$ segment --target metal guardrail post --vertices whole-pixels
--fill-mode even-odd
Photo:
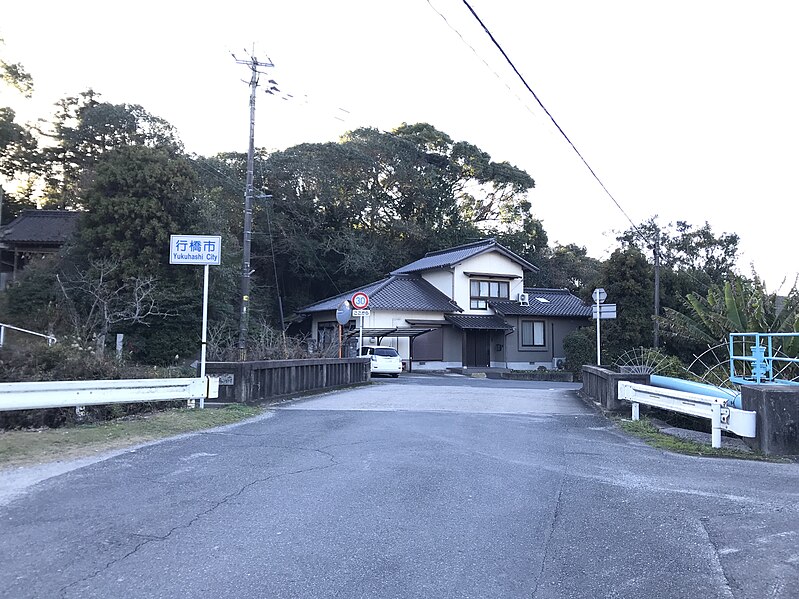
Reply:
[[[717,404],[713,404],[710,406],[711,410],[712,432],[712,448],[721,448],[721,405]]]

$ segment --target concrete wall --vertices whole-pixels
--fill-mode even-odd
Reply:
[[[757,412],[756,429],[756,437],[753,439],[743,438],[748,445],[767,454],[782,455],[799,455],[799,386],[787,385],[753,385],[742,387],[741,395],[742,409]]]
[[[618,381],[627,381],[647,385],[651,382],[648,374],[625,374],[619,373],[595,366],[583,366],[582,371],[583,386],[581,392],[583,398],[597,401],[604,408],[610,410],[620,410],[629,404],[618,400]]]

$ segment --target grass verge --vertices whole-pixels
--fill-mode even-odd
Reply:
[[[751,452],[730,448],[714,448],[702,443],[662,433],[653,423],[643,418],[637,421],[621,419],[616,420],[617,425],[626,432],[644,440],[649,445],[657,448],[682,454],[706,457],[713,457],[730,458],[746,460],[784,463],[792,460],[774,456],[770,456],[757,452]]]
[[[262,413],[262,408],[236,405],[226,407],[200,410],[178,409],[126,417],[98,424],[77,425],[54,429],[39,429],[0,432],[0,469],[42,463],[50,461],[74,459],[123,448],[184,433],[230,424]]]

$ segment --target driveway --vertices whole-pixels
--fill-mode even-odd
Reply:
[[[0,595],[10,597],[143,597],[398,598],[725,597],[799,597],[799,466],[680,456],[656,450],[622,434],[577,399],[574,385],[408,374],[361,388],[285,403],[255,421],[143,447],[41,482],[0,509]]]

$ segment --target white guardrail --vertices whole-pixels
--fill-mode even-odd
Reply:
[[[204,400],[219,397],[219,378],[207,376],[203,378],[137,379],[79,381],[28,382],[0,383],[0,411],[23,410],[123,403],[187,400],[193,405],[193,400],[200,400],[200,408],[204,408]]]
[[[709,419],[712,423],[712,447],[721,448],[721,431],[725,430],[741,436],[754,438],[756,434],[756,412],[742,410],[728,406],[726,399],[633,383],[625,381],[618,381],[618,399],[632,402],[632,420],[639,420],[639,404],[644,404],[663,409]]]
[[[47,334],[40,333],[22,328],[13,326],[5,323],[0,323],[0,348],[4,347],[5,337],[5,330],[8,329],[44,338],[47,340],[48,345],[54,344],[57,340],[55,336]]]

